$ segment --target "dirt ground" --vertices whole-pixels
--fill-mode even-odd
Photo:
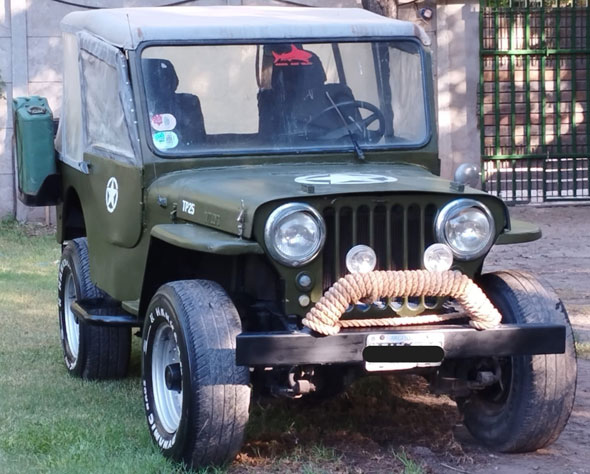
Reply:
[[[486,261],[485,271],[511,268],[533,272],[552,285],[565,304],[570,316],[578,342],[590,342],[590,206],[574,206],[566,207],[556,206],[552,207],[519,207],[510,209],[513,217],[535,223],[542,228],[543,238],[535,242],[520,245],[500,246],[494,249]],[[559,439],[551,446],[532,454],[507,455],[493,454],[478,447],[462,425],[456,428],[455,435],[466,451],[472,455],[475,462],[472,466],[460,466],[466,472],[482,474],[495,473],[518,474],[537,473],[590,473],[590,360],[580,360],[575,407],[568,424]],[[449,473],[456,472],[433,462],[430,466],[433,472]]]

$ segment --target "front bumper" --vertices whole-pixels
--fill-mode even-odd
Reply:
[[[269,367],[320,364],[347,364],[364,362],[363,353],[366,346],[368,336],[372,334],[431,334],[435,332],[444,336],[444,359],[462,359],[466,358],[565,353],[565,326],[554,324],[503,324],[496,328],[480,331],[467,326],[457,325],[411,327],[399,328],[392,330],[361,329],[357,330],[342,330],[339,334],[328,336],[318,336],[306,330],[295,332],[272,332],[242,333],[237,336],[236,361],[239,366],[264,366]]]

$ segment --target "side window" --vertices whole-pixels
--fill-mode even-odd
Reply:
[[[371,43],[342,43],[338,45],[343,61],[343,67],[346,77],[347,84],[352,90],[356,99],[376,104],[380,104],[380,99],[378,93],[378,87],[367,87],[367,84],[377,84],[375,71],[374,56]]]
[[[401,43],[397,45],[392,44],[389,49],[389,61],[391,70],[390,79],[390,85],[394,110],[394,129],[397,135],[413,141],[418,141],[422,137],[426,136],[427,130],[426,105],[424,101],[422,60],[417,46],[412,43]]]
[[[80,54],[82,70],[83,86],[83,99],[85,118],[85,149],[101,155],[106,155],[115,159],[119,158],[125,161],[133,161],[134,155],[128,130],[124,111],[119,92],[119,76],[116,66],[107,63],[86,50],[82,49]]]
[[[63,107],[56,142],[56,147],[60,154],[61,159],[75,166],[83,161],[82,134],[82,108],[80,88],[80,74],[78,56],[78,42],[77,38],[74,34],[64,33],[63,37],[64,51]]]

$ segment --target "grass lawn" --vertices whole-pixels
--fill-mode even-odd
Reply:
[[[53,237],[41,228],[19,226],[12,222],[0,222],[0,453],[0,473],[164,473],[185,472],[182,468],[164,459],[152,444],[144,417],[140,386],[139,338],[134,337],[130,376],[126,380],[107,382],[87,382],[69,376],[66,371],[59,342],[56,297],[57,263],[61,252]],[[391,381],[368,379],[335,400],[312,407],[286,400],[254,402],[244,448],[230,468],[229,473],[263,472],[282,473],[330,473],[401,472],[419,474],[425,471],[412,457],[411,444],[419,444],[437,452],[463,454],[450,430],[457,422],[456,409],[450,400],[415,394]],[[437,432],[432,420],[437,420],[441,432]]]
[[[131,375],[127,380],[108,382],[87,382],[68,376],[64,365],[59,342],[56,297],[57,263],[61,250],[52,235],[29,236],[31,228],[23,229],[10,222],[1,222],[0,227],[0,319],[2,326],[0,337],[0,471],[4,474],[42,472],[77,473],[83,472],[130,473],[178,472],[178,468],[164,459],[152,445],[144,418],[139,381],[140,372],[137,343],[133,354]]]

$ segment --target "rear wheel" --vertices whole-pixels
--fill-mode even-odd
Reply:
[[[154,296],[148,309],[143,332],[142,378],[146,416],[151,435],[165,455],[196,468],[214,465],[219,466],[231,461],[241,446],[249,409],[250,393],[248,368],[235,366],[235,338],[241,331],[241,323],[235,307],[223,289],[216,283],[198,280],[172,282],[162,286]]]
[[[542,286],[532,275],[523,272],[506,271],[483,275],[479,282],[484,291],[503,316],[503,322],[523,324],[542,323],[563,324],[566,328],[566,345],[564,354],[555,354],[509,357],[496,360],[496,366],[500,373],[500,382],[481,391],[476,391],[468,398],[461,401],[459,405],[464,415],[465,424],[474,437],[493,449],[505,452],[525,452],[537,450],[555,441],[565,427],[573,406],[576,382],[577,366],[572,330],[565,307],[553,291]]]
[[[130,328],[116,328],[101,326],[92,326],[79,321],[71,309],[71,304],[77,300],[93,298],[102,298],[106,295],[90,281],[87,242],[85,238],[79,238],[68,242],[63,251],[59,267],[58,282],[58,298],[60,337],[65,363],[70,374],[87,379],[108,379],[125,377],[127,375],[130,353]]]

